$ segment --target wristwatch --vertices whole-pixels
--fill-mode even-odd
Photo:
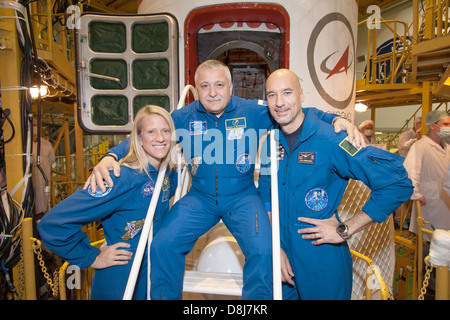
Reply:
[[[340,222],[336,228],[336,232],[345,240],[347,240],[351,239],[351,236],[348,235],[348,226],[344,223]]]

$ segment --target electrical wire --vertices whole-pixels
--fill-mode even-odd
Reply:
[[[13,284],[11,270],[17,264],[20,259],[20,249],[21,245],[20,240],[21,240],[20,233],[16,234],[17,229],[20,225],[23,218],[23,211],[20,207],[19,204],[12,199],[5,188],[1,190],[0,211],[0,275],[4,284],[0,288],[0,295],[2,298],[6,298],[8,293],[15,293],[16,289]]]
[[[21,233],[15,233],[24,218],[32,217],[35,210],[34,193],[30,177],[25,181],[22,193],[22,198],[20,204],[11,198],[5,188],[1,189],[0,214],[0,299],[6,299],[9,293],[14,293],[15,289],[13,285],[11,269],[20,261]],[[45,61],[37,56],[36,44],[33,34],[33,26],[31,21],[30,4],[35,1],[20,0],[18,1],[26,10],[26,17],[18,10],[14,10],[17,17],[16,24],[18,43],[23,55],[20,66],[20,85],[28,88],[32,86],[35,78],[39,88],[42,81],[67,95],[71,101],[75,96],[72,91],[63,85],[51,75],[51,70]],[[22,149],[26,155],[23,159],[24,176],[31,175],[31,163],[33,128],[32,100],[28,91],[20,91],[20,98]],[[4,145],[12,140],[15,136],[15,129],[9,115],[10,109],[2,110],[0,105],[0,173],[6,169],[4,158]],[[37,167],[43,176],[48,186],[48,179],[45,175],[40,165],[40,151],[41,143],[40,139],[41,111],[41,99],[40,94],[37,101],[37,122],[38,126],[37,157]],[[2,127],[6,120],[11,125],[12,131],[11,137],[4,141]],[[53,12],[61,12],[69,3],[65,0],[59,0],[54,3]]]
[[[31,180],[29,177],[24,185],[21,202],[19,205],[8,193],[6,187],[0,189],[1,198],[0,205],[0,299],[6,299],[10,296],[9,293],[15,293],[15,288],[13,284],[11,270],[20,261],[21,242],[22,238],[20,232],[17,231],[24,217],[32,217],[34,210],[34,197]],[[20,86],[31,87],[33,80],[33,72],[37,70],[36,55],[36,49],[32,42],[32,35],[28,31],[28,27],[32,33],[30,19],[29,4],[34,1],[19,1],[27,10],[28,21],[21,12],[16,9],[15,13],[19,18],[16,22],[17,34],[19,46],[23,54],[20,66]],[[26,157],[22,158],[24,171],[24,175],[31,173],[32,127],[32,104],[31,97],[28,91],[20,91],[20,114],[22,135],[22,150],[25,150]],[[0,111],[1,115],[0,122],[0,174],[5,174],[6,170],[4,145],[12,140],[15,136],[15,128],[9,116],[10,110],[8,109],[3,110],[0,103]],[[2,128],[6,120],[11,125],[12,131],[11,137],[4,141]]]
[[[13,124],[10,118],[9,119],[10,109],[5,109],[4,111],[1,107],[1,101],[0,103],[0,129],[2,132],[3,125],[6,119],[8,121],[11,127],[12,131],[11,137],[5,141],[0,141],[0,144],[4,145],[4,144],[8,143],[14,138],[15,134],[15,129]]]

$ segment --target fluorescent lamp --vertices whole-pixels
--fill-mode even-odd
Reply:
[[[361,103],[357,103],[356,105],[355,103],[355,111],[360,112],[364,112],[366,111],[368,107],[365,105]]]

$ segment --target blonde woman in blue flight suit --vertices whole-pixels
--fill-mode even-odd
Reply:
[[[279,199],[282,279],[285,283],[283,287],[283,299],[322,300],[350,299],[352,290],[352,261],[346,240],[354,234],[373,223],[385,221],[393,211],[411,196],[413,188],[403,164],[403,158],[380,149],[372,147],[358,149],[349,143],[345,133],[335,134],[332,126],[321,121],[312,113],[305,113],[302,108],[303,94],[298,77],[291,70],[281,69],[271,74],[266,83],[267,102],[270,112],[276,121],[279,129],[279,143],[280,153],[278,175]],[[338,219],[336,211],[348,183],[348,179],[362,180],[371,190],[371,197],[358,213],[348,220],[341,223]],[[260,193],[265,204],[270,203],[270,175],[260,175]],[[266,173],[266,168],[262,168],[261,172]]]
[[[170,154],[173,149],[174,143],[171,137],[174,132],[174,125],[169,113],[162,108],[148,105],[140,109],[135,118],[132,132],[130,136],[130,151],[121,161],[121,178],[113,177],[114,185],[103,192],[98,187],[95,193],[90,189],[78,191],[50,210],[38,224],[39,233],[44,244],[66,261],[83,269],[89,267],[96,269],[92,285],[91,299],[122,299],[132,265],[133,255],[137,248],[140,236],[157,178],[158,170],[161,166],[169,166]],[[176,177],[173,170],[167,170],[161,191],[153,222],[153,234],[156,234],[164,217],[169,209],[169,200],[174,193],[176,186]],[[87,235],[81,231],[82,226],[98,220],[102,220],[106,244],[99,249],[90,245]],[[144,256],[133,299],[145,299],[147,287],[147,260]]]

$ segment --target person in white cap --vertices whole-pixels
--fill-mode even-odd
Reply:
[[[420,139],[421,135],[421,123],[422,119],[421,117],[417,117],[414,122],[414,127],[409,130],[404,132],[399,136],[398,145],[398,152],[400,156],[406,157],[407,154],[411,147],[416,141]]]
[[[434,110],[427,114],[425,118],[425,124],[427,125],[429,132],[416,142],[412,146],[404,162],[404,166],[408,172],[408,176],[412,180],[414,187],[414,192],[411,199],[420,201],[422,208],[422,215],[424,220],[431,223],[434,228],[439,229],[450,230],[450,196],[443,190],[444,178],[450,162],[450,146],[446,143],[444,139],[450,136],[450,115],[446,111],[438,110]],[[417,214],[414,206],[411,217],[410,231],[417,233]],[[429,240],[432,238],[424,233],[424,239]],[[425,228],[433,230],[428,224]]]
[[[364,136],[366,144],[375,144],[376,142],[374,136],[373,138],[374,128],[374,122],[371,120],[365,120],[367,121],[363,121],[359,126],[360,131],[361,131]]]

